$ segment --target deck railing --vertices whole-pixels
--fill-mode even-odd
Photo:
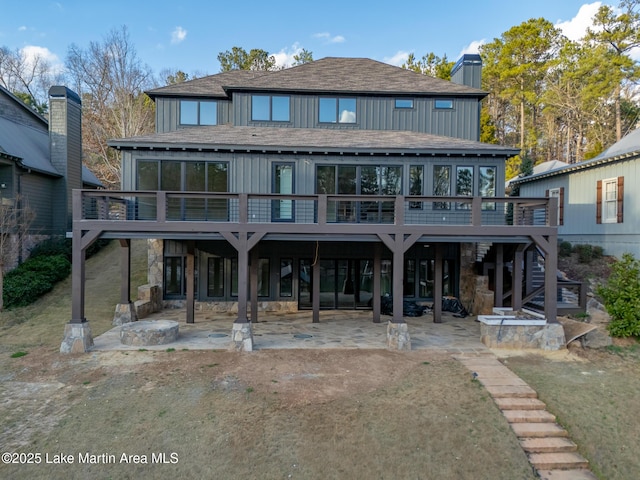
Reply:
[[[151,221],[158,222],[288,223],[305,224],[327,224],[331,223],[362,224],[431,225],[492,226],[504,225],[533,226],[553,226],[557,224],[556,199],[512,197],[461,197],[344,195],[294,195],[272,194],[205,193],[199,192],[75,190],[74,220],[95,220],[121,222]]]

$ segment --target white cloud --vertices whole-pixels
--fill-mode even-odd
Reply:
[[[187,30],[184,29],[180,26],[179,26],[175,28],[171,34],[171,44],[178,44],[185,40],[187,35]]]
[[[343,43],[346,41],[345,37],[341,35],[337,35],[333,36],[328,32],[320,32],[322,33],[317,33],[313,35],[314,38],[318,38],[323,40],[326,41],[324,42],[329,44],[334,43]]]
[[[292,46],[283,48],[279,52],[271,54],[275,59],[277,67],[286,68],[292,65],[294,61],[295,61],[293,57],[301,53],[303,49],[297,41]]]
[[[486,39],[482,39],[480,40],[476,40],[472,41],[469,45],[465,46],[460,53],[457,58],[460,58],[462,55],[467,54],[478,54],[479,52],[479,48],[486,43]],[[453,59],[454,61],[457,59]]]
[[[400,66],[405,63],[406,63],[409,53],[410,52],[401,51],[397,51],[393,56],[389,57],[384,57],[382,62],[396,66]]]
[[[22,48],[20,52],[24,59],[26,64],[33,67],[34,62],[38,60],[44,61],[49,64],[54,74],[62,73],[64,69],[64,65],[60,60],[58,56],[45,47],[29,45]]]
[[[18,29],[18,31],[26,31],[27,29],[27,27],[25,26],[20,26]]]
[[[602,4],[601,2],[594,2],[594,3],[582,5],[575,17],[570,20],[562,22],[558,22],[554,25],[560,29],[565,36],[571,40],[577,41],[581,39],[586,33],[587,28],[592,26],[593,17]]]

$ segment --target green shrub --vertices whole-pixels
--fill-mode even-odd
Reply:
[[[592,249],[592,259],[599,259],[603,257],[604,255],[604,251],[603,247],[599,246],[593,246]]]
[[[608,327],[610,334],[615,337],[640,337],[640,261],[636,259],[629,253],[623,255],[621,259],[616,261],[612,267],[612,272],[606,284],[598,288],[597,292],[602,298],[606,309],[612,319]]]
[[[30,252],[29,258],[31,259],[43,256],[47,257],[57,255],[64,255],[67,259],[71,260],[72,246],[72,241],[63,237],[54,237],[39,243]]]
[[[573,248],[571,243],[566,241],[562,241],[559,245],[559,256],[562,257],[567,257],[571,256],[572,250]]]
[[[52,289],[55,283],[67,277],[71,270],[71,265],[65,256],[60,254],[51,256],[38,256],[27,260],[17,268],[6,274],[4,281],[3,300],[6,309],[28,305]]]
[[[591,245],[585,244],[579,244],[574,246],[574,250],[578,255],[578,259],[579,263],[586,263],[586,264],[590,263],[593,257],[593,249]]]

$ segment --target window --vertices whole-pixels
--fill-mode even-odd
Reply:
[[[596,217],[597,223],[623,223],[623,210],[624,188],[624,177],[618,177],[597,181],[597,194]]]
[[[564,196],[564,187],[560,187],[558,188],[550,189],[546,191],[546,196],[550,198],[558,198],[557,213],[557,217],[558,225],[564,225],[563,218]]]
[[[451,167],[444,165],[434,165],[433,186],[433,196],[451,196]],[[450,209],[450,202],[434,202],[433,207],[435,209]]]
[[[294,165],[287,163],[275,163],[273,166],[273,193],[280,194],[294,194]],[[294,200],[272,200],[272,219],[275,221],[294,221]]]
[[[217,125],[217,102],[213,101],[182,100],[180,103],[180,125]]]
[[[165,297],[170,298],[183,297],[185,294],[185,267],[184,269],[186,258],[183,256],[176,256],[172,257],[166,257],[164,264],[164,283]]]
[[[469,166],[458,166],[456,169],[456,196],[466,196],[471,197],[473,194],[473,167]],[[471,203],[457,203],[456,208],[461,209],[471,209]]]
[[[398,109],[413,109],[414,107],[414,100],[412,99],[396,99],[395,102],[395,108]]]
[[[435,108],[438,109],[453,109],[453,100],[451,99],[436,99],[435,102]]]
[[[251,117],[252,121],[263,121],[286,122],[290,121],[290,97],[286,96],[252,95],[252,104]]]
[[[258,279],[258,286],[257,288],[259,297],[270,297],[270,260],[267,258],[260,258],[258,264],[258,271],[257,275]]]
[[[423,195],[423,175],[424,169],[422,165],[410,165],[409,184],[409,195],[419,196]],[[420,202],[409,202],[409,209],[423,209],[423,202],[419,201]]]
[[[224,258],[220,257],[210,257],[208,260],[207,294],[210,297],[224,297],[225,293],[224,289],[225,285],[224,278],[225,280]]]
[[[293,283],[292,281],[293,261],[290,257],[286,259],[280,259],[280,297],[293,297]]]
[[[351,124],[356,123],[356,98],[334,98],[324,97],[319,99],[319,123],[340,123]]]
[[[496,167],[479,167],[479,195],[482,197],[496,197]],[[482,202],[482,210],[495,210],[496,205],[495,202]]]
[[[191,191],[224,193],[228,191],[228,164],[223,162],[167,161],[151,160],[139,160],[137,164],[137,190]],[[226,221],[228,217],[227,199],[193,199],[169,198],[168,203],[167,218],[171,220],[209,220]],[[137,207],[137,219],[156,219],[155,199],[147,198],[140,198]]]

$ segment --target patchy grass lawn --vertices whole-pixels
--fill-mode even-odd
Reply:
[[[573,440],[578,444],[580,452],[589,460],[592,471],[601,479],[614,480],[627,480],[639,478],[640,466],[640,416],[637,411],[640,404],[640,344],[636,343],[623,347],[612,347],[602,350],[588,350],[578,351],[583,361],[557,361],[537,355],[508,358],[506,365],[537,391],[539,396],[547,405],[549,410],[557,416],[558,420],[569,432]]]

